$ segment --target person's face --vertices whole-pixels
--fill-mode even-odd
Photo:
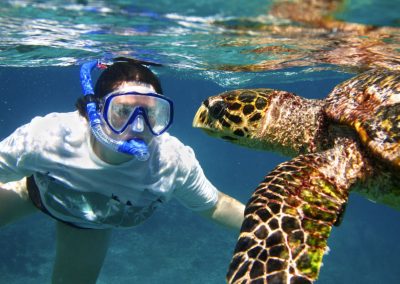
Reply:
[[[144,116],[143,118],[140,114],[122,133],[118,134],[114,133],[106,124],[104,127],[104,132],[112,138],[118,140],[122,140],[126,141],[134,138],[138,138],[144,140],[147,144],[151,142],[152,138],[154,137],[144,120]],[[141,105],[146,106],[151,106],[151,100],[144,100],[140,97],[128,96],[118,96],[113,99],[116,107],[110,108],[107,114],[110,119],[112,118],[115,125],[122,125],[127,121],[118,121],[119,117],[123,117],[121,113],[127,110],[131,106]],[[134,82],[124,82],[115,89],[112,93],[120,93],[137,92],[145,94],[148,93],[156,93],[153,87],[149,85],[144,86],[138,84]]]

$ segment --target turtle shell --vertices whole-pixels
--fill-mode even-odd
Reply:
[[[348,125],[355,129],[358,133],[361,140],[374,155],[381,158],[400,170],[400,71],[376,69],[361,74],[346,81],[336,86],[326,99],[325,109],[327,116],[336,122]]]

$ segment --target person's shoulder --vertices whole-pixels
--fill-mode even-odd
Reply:
[[[164,133],[158,137],[157,136],[159,145],[166,147],[176,146],[181,147],[181,146],[185,146],[178,138],[172,135],[167,132]]]
[[[80,129],[85,125],[84,118],[79,116],[79,112],[75,111],[73,112],[69,112],[61,113],[55,112],[47,114],[43,116],[38,116],[34,117],[28,125],[35,133],[52,132],[56,131],[58,129]]]
[[[43,124],[56,124],[67,125],[65,124],[73,125],[78,122],[79,122],[85,119],[79,115],[78,111],[74,111],[72,112],[54,112],[41,116],[37,116],[32,119],[31,122],[32,125]]]
[[[35,154],[50,153],[50,152],[57,153],[64,153],[69,154],[73,152],[82,145],[85,140],[87,127],[85,127],[85,122],[81,120],[78,113],[73,112],[69,113],[50,113],[46,115],[34,117],[30,122],[19,127],[10,135],[4,140],[5,145],[9,145],[15,153],[17,150],[24,153],[25,157]]]
[[[164,133],[156,140],[159,145],[160,155],[165,159],[175,161],[181,164],[185,164],[187,166],[191,164],[196,163],[197,159],[196,158],[193,150],[190,146],[186,145],[176,137],[171,135],[168,133]]]
[[[187,151],[191,152],[193,151],[190,147],[186,145],[176,137],[168,133],[165,133],[158,137],[158,139],[157,143],[159,144],[159,148],[165,151],[171,152],[186,153]]]
[[[84,141],[87,127],[85,119],[77,112],[55,113],[50,113],[44,116],[38,116],[32,119],[32,120],[28,125],[28,135],[35,144],[41,145],[44,147],[51,144],[52,146],[59,145],[59,146],[69,144],[80,144]]]

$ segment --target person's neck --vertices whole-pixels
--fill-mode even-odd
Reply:
[[[98,158],[106,163],[113,165],[118,165],[129,161],[135,158],[133,156],[122,153],[116,152],[108,148],[104,145],[97,141],[95,137],[90,133],[90,144],[92,148],[94,153]]]

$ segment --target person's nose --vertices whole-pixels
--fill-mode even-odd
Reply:
[[[142,115],[140,114],[136,116],[136,117],[132,123],[131,127],[132,131],[138,133],[142,133],[144,130],[144,119]]]

